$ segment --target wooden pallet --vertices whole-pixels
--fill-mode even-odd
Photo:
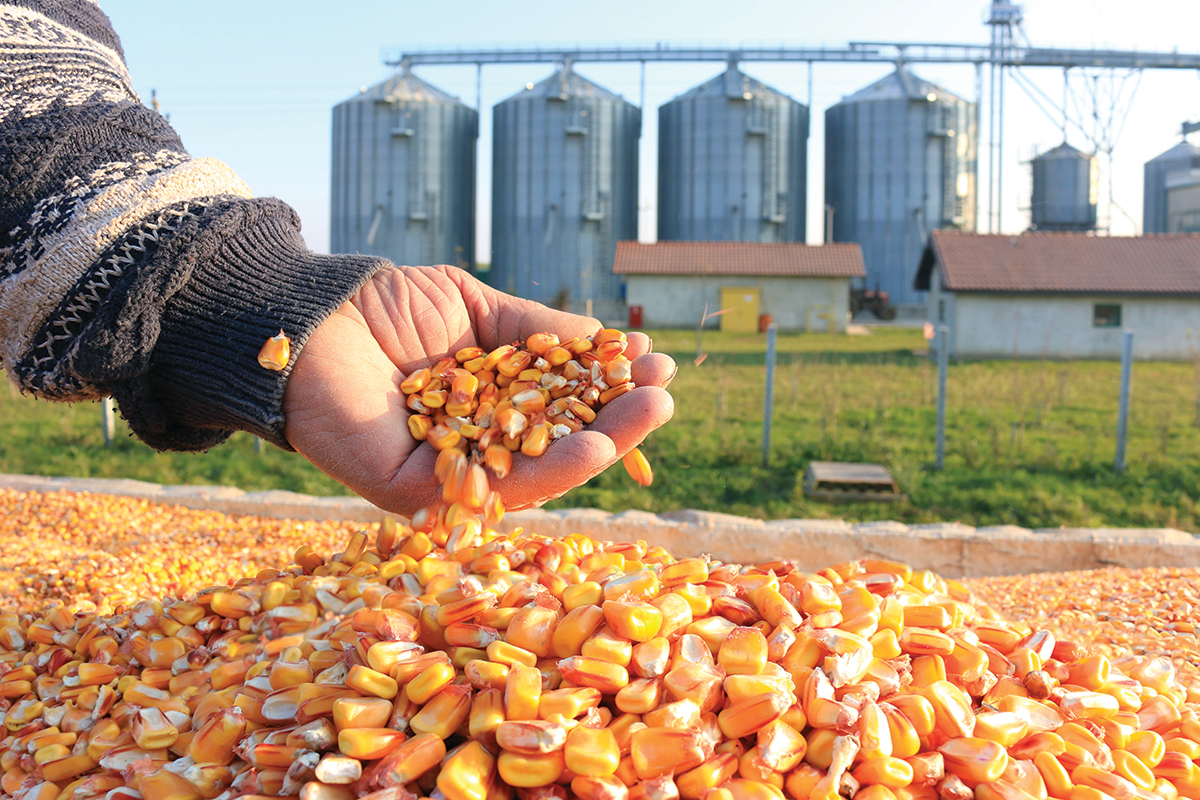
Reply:
[[[893,502],[906,499],[885,467],[876,464],[837,462],[810,462],[806,470],[803,485],[805,495],[813,499],[831,502]]]

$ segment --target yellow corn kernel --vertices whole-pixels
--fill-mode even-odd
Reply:
[[[623,465],[627,472],[640,486],[647,487],[653,483],[653,471],[648,461],[640,448],[635,447],[622,458]]]
[[[1007,749],[1011,747],[1026,737],[1029,731],[1029,723],[1026,718],[1016,712],[984,711],[976,715],[973,735],[978,738],[988,739],[999,743]]]
[[[605,601],[602,607],[604,617],[610,627],[620,636],[634,642],[645,642],[657,636],[662,627],[663,619],[662,611],[655,606],[645,602],[633,602]]]
[[[266,369],[273,371],[283,370],[288,364],[290,357],[290,339],[281,328],[278,334],[268,338],[261,347],[257,357],[258,364]]]
[[[497,641],[489,644],[486,649],[489,661],[511,666],[518,664],[533,668],[537,662],[538,656],[534,653],[505,641]]]
[[[558,621],[556,613],[553,609],[530,605],[519,609],[510,621],[506,633],[506,642],[534,654],[537,658],[545,658],[551,654],[551,640]]]
[[[614,694],[629,683],[628,669],[620,665],[582,656],[574,656],[558,661],[558,667],[563,677],[578,686],[595,688],[604,694]]]
[[[956,776],[968,786],[972,788],[981,783],[996,781],[1003,772],[1008,762],[1008,756],[1004,747],[993,741],[968,737],[951,738],[938,748],[944,759],[947,772]]]
[[[566,587],[563,591],[562,602],[569,613],[580,607],[590,605],[598,606],[603,600],[603,592],[599,583],[592,581],[586,581]]]
[[[537,669],[514,663],[510,668],[504,693],[505,718],[509,720],[536,720],[538,716],[539,704],[542,686],[542,675]]]
[[[1142,731],[1138,730],[1130,735],[1125,749],[1136,757],[1151,769],[1155,768],[1161,761],[1166,751],[1165,742],[1159,734],[1153,731]]]
[[[394,698],[398,692],[398,685],[396,680],[386,674],[364,666],[355,664],[350,670],[345,680],[347,686],[363,694],[388,699]]]
[[[1114,772],[1145,791],[1154,791],[1155,777],[1151,769],[1133,754],[1123,750],[1113,750],[1112,755],[1114,766]]]
[[[451,664],[443,663],[438,663],[430,666],[405,685],[405,693],[412,702],[421,705],[427,702],[435,695],[453,682],[456,674],[455,668]]]
[[[734,627],[724,639],[716,652],[718,664],[730,675],[756,675],[762,672],[767,662],[768,648],[766,637],[755,627]]]
[[[756,732],[783,716],[791,706],[794,698],[787,692],[770,692],[755,696],[745,701],[722,710],[718,716],[718,721],[722,732],[731,739],[741,738]]]
[[[948,681],[938,681],[921,690],[921,695],[933,706],[935,727],[943,735],[950,738],[961,738],[970,737],[974,732],[975,719],[971,699],[963,690]],[[993,748],[984,748],[989,754]]]
[[[573,719],[584,715],[590,710],[599,706],[601,699],[601,694],[599,690],[589,687],[575,687],[541,692],[539,700],[538,718],[547,719],[554,717],[560,717],[564,719]]]
[[[405,736],[402,732],[386,728],[348,728],[338,732],[338,747],[343,755],[363,760],[378,759],[387,755],[403,743]]]
[[[465,686],[452,685],[445,688],[426,703],[418,713],[410,719],[409,726],[416,733],[435,733],[443,739],[447,738],[457,730],[467,718],[471,710],[470,688]]]
[[[615,773],[620,761],[620,750],[614,733],[609,728],[592,728],[577,726],[567,734],[564,750],[565,767],[577,775],[592,777],[611,775]]]
[[[386,785],[397,786],[408,784],[437,766],[446,755],[445,743],[441,738],[433,734],[422,734],[406,740],[382,760],[377,767]]]
[[[496,760],[484,747],[480,742],[472,740],[446,756],[438,773],[436,781],[437,787],[448,800],[487,800],[488,788],[496,771]]]
[[[893,789],[903,787],[912,783],[914,774],[912,766],[904,760],[896,757],[888,756],[866,760],[853,771],[853,777],[862,784],[879,784]]]
[[[496,761],[500,778],[508,785],[518,788],[533,788],[553,784],[564,772],[564,757],[562,751],[532,755],[522,754],[503,750]]]
[[[632,731],[630,742],[630,755],[638,779],[644,780],[694,769],[706,760],[702,733],[698,731],[663,727],[648,727]]]

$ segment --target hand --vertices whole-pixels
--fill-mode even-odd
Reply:
[[[595,333],[601,326],[597,320],[562,312],[499,292],[453,267],[391,267],[382,270],[313,333],[296,360],[284,394],[285,436],[295,449],[323,471],[379,507],[407,516],[440,500],[440,490],[433,473],[436,450],[411,438],[406,421],[410,414],[398,385],[410,373],[470,345],[490,350],[540,332],[556,333],[563,341]],[[631,333],[626,354],[631,360],[636,388],[603,407],[589,428],[554,441],[538,459],[515,453],[511,473],[502,480],[488,474],[509,510],[536,506],[557,497],[605,470],[671,417],[674,403],[664,388],[676,372],[674,362],[665,355],[649,353],[650,341],[644,334]]]

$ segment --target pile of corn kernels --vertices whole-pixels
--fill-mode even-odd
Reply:
[[[478,545],[447,553],[444,532],[387,527],[376,538],[355,532],[340,554],[301,545],[291,569],[265,569],[229,585],[137,603],[110,617],[55,606],[34,614],[0,614],[0,705],[6,737],[0,741],[0,797],[207,798],[249,796],[320,798],[525,798],[771,800],[1032,798],[1146,800],[1200,797],[1200,684],[1184,681],[1169,659],[1096,650],[1063,635],[1002,620],[958,583],[893,563],[867,560],[809,572],[788,561],[745,567],[702,558],[675,558],[658,547],[484,532]],[[132,501],[88,496],[17,495],[26,508],[45,503],[74,508],[74,518],[142,511],[153,529],[155,510]],[[175,510],[162,514],[220,537],[213,514]],[[316,526],[305,534],[334,535],[336,526]]]
[[[407,387],[413,434],[438,448],[444,504],[415,515],[412,527],[385,522],[376,536],[354,531],[339,552],[301,543],[283,570],[268,566],[223,584],[188,592],[207,577],[197,555],[177,555],[176,575],[142,575],[138,590],[169,581],[140,600],[96,609],[113,565],[75,562],[46,579],[41,568],[71,548],[15,556],[21,582],[73,602],[0,615],[0,797],[33,800],[105,797],[111,800],[294,797],[304,800],[679,800],[1200,800],[1200,682],[1156,649],[1094,645],[1067,629],[1007,621],[960,583],[895,562],[867,559],[811,570],[789,559],[751,566],[674,555],[658,546],[497,532],[503,509],[483,469],[502,477],[514,452],[538,456],[548,441],[582,427],[619,376],[622,393],[631,389],[622,336],[606,331],[574,349],[546,342],[545,369],[510,345],[490,354],[465,352]],[[584,359],[552,364],[553,346]],[[648,481],[648,465],[634,461],[630,474]],[[91,498],[75,501],[86,519]]]
[[[232,517],[213,511],[194,511],[133,498],[66,493],[26,493],[0,488],[0,611],[39,612],[54,600],[73,610],[106,613],[147,598],[184,595],[205,586],[229,583],[266,567],[289,563],[296,548],[303,542],[328,551],[342,543],[358,527],[350,523],[321,523],[242,516]]]

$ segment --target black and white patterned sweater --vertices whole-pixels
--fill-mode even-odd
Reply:
[[[277,373],[260,368],[255,358],[265,339],[283,329],[292,339],[293,359],[315,327],[352,295],[385,262],[374,257],[318,255],[306,249],[295,212],[277,199],[257,199],[225,164],[208,158],[191,159],[166,121],[142,104],[132,88],[119,41],[99,6],[90,0],[0,0],[0,339],[4,369],[23,391],[51,399],[74,401],[113,395],[135,434],[157,449],[198,450],[221,443],[234,429],[248,430],[284,448],[281,401],[291,365]]]

